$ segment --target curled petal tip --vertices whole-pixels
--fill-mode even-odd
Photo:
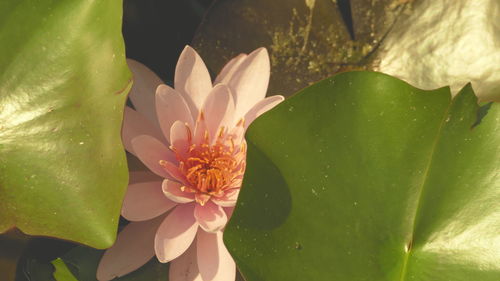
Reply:
[[[268,51],[265,47],[261,47],[255,50],[251,53],[249,54],[252,55],[252,54],[264,56],[268,57],[269,55]]]

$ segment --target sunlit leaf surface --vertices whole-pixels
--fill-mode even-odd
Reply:
[[[125,62],[123,41],[121,35],[121,1],[0,1],[0,126],[0,233],[15,226],[27,234],[51,236],[75,241],[100,248],[109,247],[115,238],[121,202],[127,182],[127,173],[124,150],[121,144],[120,135],[123,107],[130,84],[131,76]]]

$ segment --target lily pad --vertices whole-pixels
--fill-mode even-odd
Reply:
[[[407,281],[441,281],[500,280],[500,204],[500,146],[500,108],[498,104],[490,104],[480,109],[472,88],[468,84],[453,100],[449,88],[426,91],[415,88],[398,79],[380,73],[364,72],[349,72],[336,75],[301,91],[255,121],[247,132],[248,150],[246,174],[235,212],[225,231],[225,242],[247,281],[284,280]]]
[[[0,6],[0,98],[0,233],[15,226],[27,234],[51,236],[78,242],[99,248],[111,247],[116,235],[119,213],[127,182],[127,170],[124,150],[121,143],[120,132],[125,99],[131,84],[131,75],[126,65],[121,29],[121,1],[82,1],[64,0],[58,1],[45,0],[41,1],[1,1]]]

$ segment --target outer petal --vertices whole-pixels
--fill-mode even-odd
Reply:
[[[270,73],[270,63],[268,54],[266,48],[259,48],[251,53],[241,64],[238,69],[229,82],[229,85],[235,98],[236,106],[236,112],[235,112],[237,119],[244,116],[245,113],[259,101],[265,97],[269,81]]]
[[[275,106],[280,103],[284,100],[284,97],[280,95],[274,95],[276,96],[271,96],[261,100],[256,104],[245,114],[244,119],[245,131],[251,123],[258,117],[262,114],[273,108]]]
[[[194,201],[194,193],[183,192],[181,189],[182,185],[180,183],[172,181],[165,179],[162,184],[162,188],[164,195],[170,199],[171,201],[183,204],[184,203],[188,203]]]
[[[217,84],[213,89],[208,96],[204,103],[202,111],[205,115],[206,119],[206,125],[211,139],[215,140],[221,126],[227,127],[234,124],[234,114],[235,106],[233,98],[231,93],[229,87],[223,84]]]
[[[169,281],[203,281],[198,269],[197,258],[196,243],[192,243],[190,247],[179,257],[175,260],[171,261],[169,269]]]
[[[177,90],[186,97],[190,97],[188,104],[199,110],[201,108],[206,97],[209,93],[212,87],[211,79],[208,71],[203,61],[193,48],[186,46],[180,56],[176,66],[174,82],[176,91]],[[192,111],[194,118],[198,115],[198,111]]]
[[[138,111],[145,115],[153,124],[158,125],[158,122],[156,118],[155,103],[154,94],[158,85],[163,84],[162,80],[157,75],[144,65],[132,59],[127,59],[128,65],[133,75],[134,83],[130,92],[129,97],[137,111]]]
[[[187,124],[192,127],[193,125],[193,119],[189,108],[185,100],[180,93],[166,85],[160,85],[156,92],[156,108],[157,114],[161,129],[166,138],[170,143],[170,130],[175,121],[179,120],[180,121]]]
[[[124,117],[122,131],[122,139],[125,149],[131,153],[135,155],[132,147],[131,140],[136,137],[140,135],[150,135],[162,141],[164,140],[160,130],[149,120],[143,115],[129,107],[125,107],[124,113]]]
[[[197,204],[194,211],[194,215],[200,226],[204,230],[208,232],[216,232],[224,228],[224,227],[227,222],[227,218],[226,214],[222,208],[209,200],[204,206]]]
[[[156,255],[160,262],[168,262],[178,257],[186,251],[193,241],[199,225],[193,215],[194,208],[193,203],[179,205],[170,213],[160,226],[156,234],[154,242]]]
[[[214,82],[214,86],[215,85],[219,83],[228,84],[228,83],[236,72],[241,64],[245,59],[247,56],[247,54],[242,53],[230,60],[223,68],[219,74],[216,78]]]
[[[160,160],[169,161],[176,161],[174,153],[159,141],[153,137],[146,135],[142,135],[137,137],[132,140],[132,146],[137,156],[151,171],[160,176],[166,178],[171,178],[170,174],[166,172],[160,164]]]
[[[107,250],[101,259],[97,271],[97,279],[101,281],[105,281],[122,276],[137,269],[143,265],[154,256],[154,238],[156,231],[163,220],[165,216],[161,216],[152,220],[140,222],[132,222],[126,226],[119,234],[117,240],[113,246]]]
[[[123,217],[130,221],[142,221],[154,218],[164,213],[178,204],[168,199],[163,193],[161,187],[161,181],[155,181],[151,182],[138,183],[129,185],[123,203],[121,213]]]
[[[203,280],[222,281],[235,281],[236,269],[235,263],[225,246],[222,239],[223,235],[220,231],[216,233],[208,233],[203,231],[199,231],[197,237],[197,253],[199,270]]]

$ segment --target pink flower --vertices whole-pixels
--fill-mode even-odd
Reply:
[[[119,235],[114,246],[107,250],[100,262],[97,273],[98,280],[109,280],[126,274],[139,268],[155,255],[162,262],[170,262],[170,281],[231,281],[235,279],[235,264],[222,241],[222,231],[232,213],[244,175],[246,160],[246,145],[244,133],[249,124],[257,117],[282,101],[283,96],[273,96],[265,98],[270,74],[270,63],[266,49],[260,48],[248,55],[241,54],[233,59],[225,66],[212,84],[208,70],[199,56],[193,49],[187,46],[180,56],[175,73],[175,90],[165,85],[146,67],[135,61],[128,61],[136,82],[129,96],[137,110],[126,107],[122,134],[125,148],[141,160],[150,171],[130,172],[130,183],[122,206],[122,215],[131,222]],[[156,88],[156,96],[152,95]]]

